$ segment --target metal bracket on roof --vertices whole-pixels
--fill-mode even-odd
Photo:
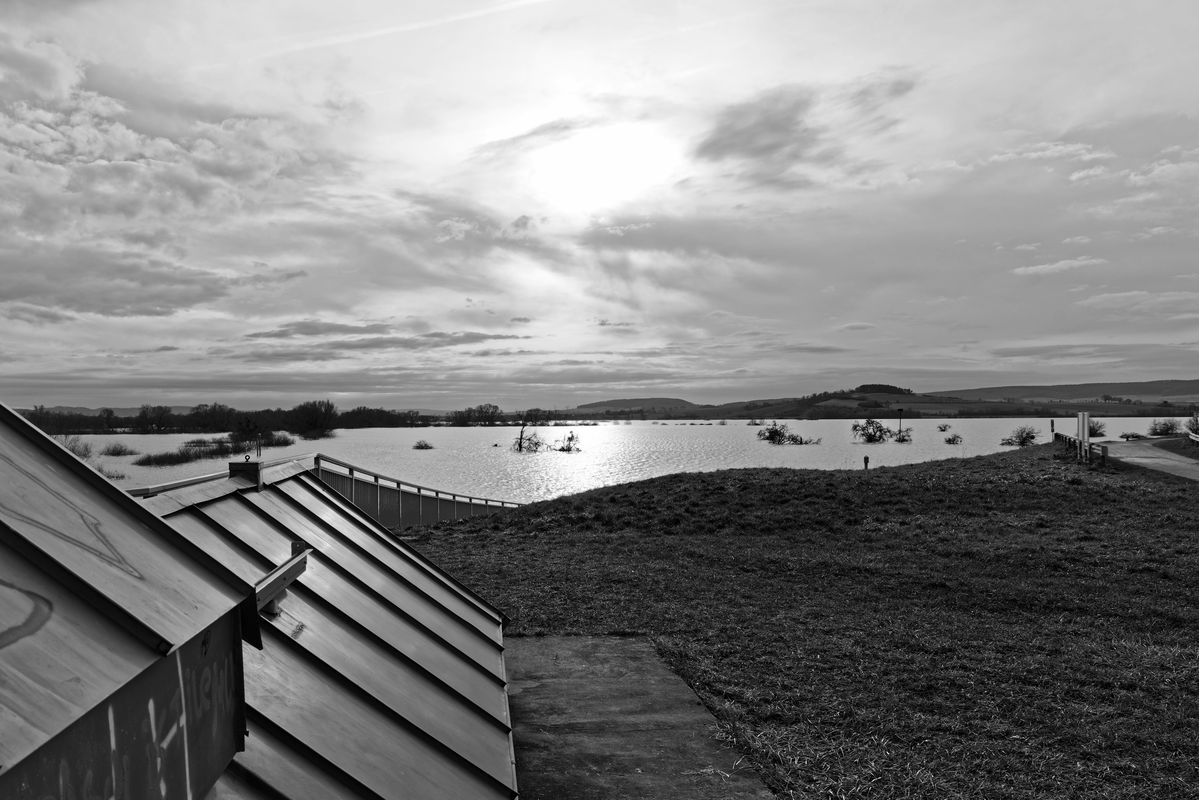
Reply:
[[[292,542],[293,557],[270,573],[261,581],[256,584],[257,604],[259,611],[270,616],[276,616],[279,612],[278,602],[284,594],[287,588],[301,574],[305,571],[307,558],[312,549],[303,542]]]

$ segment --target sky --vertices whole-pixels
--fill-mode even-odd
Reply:
[[[340,408],[562,408],[619,397],[676,397],[702,403],[797,396],[882,381],[925,392],[984,386],[1199,378],[1199,5],[1190,0],[1099,2],[1092,0],[373,0],[0,0],[0,402],[13,407],[221,403],[248,410],[329,398]]]

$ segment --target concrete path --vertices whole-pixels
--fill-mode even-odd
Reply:
[[[1106,443],[1109,457],[1127,464],[1160,471],[1199,481],[1199,460],[1192,459],[1164,450],[1148,441],[1134,440],[1128,442]]]
[[[766,790],[758,775],[741,762],[739,754],[715,740],[715,721],[690,688],[663,664],[651,643],[638,637],[511,637],[504,640],[516,753],[518,786],[522,800],[769,800],[775,796]]]

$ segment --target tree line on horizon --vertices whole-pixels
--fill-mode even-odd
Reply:
[[[506,412],[494,403],[484,403],[439,415],[423,414],[415,410],[393,410],[360,406],[342,412],[329,400],[307,401],[287,410],[282,408],[242,411],[220,403],[200,404],[183,413],[163,405],[143,404],[135,415],[120,415],[110,408],[101,408],[98,414],[52,410],[40,405],[19,412],[47,434],[140,433],[229,433],[246,440],[267,432],[286,431],[308,439],[322,438],[338,428],[421,427],[439,424],[454,426],[481,426],[548,423],[563,419],[604,419],[608,420],[724,418],[733,419],[859,419],[865,416],[880,418],[1025,417],[1056,417],[1068,412],[1061,401],[1046,403],[1002,403],[971,402],[969,411],[922,413],[919,409],[896,407],[921,397],[911,390],[887,384],[863,384],[854,389],[820,392],[800,397],[670,409],[636,407],[559,411],[537,408]],[[1121,398],[1105,395],[1102,402],[1116,402],[1125,414],[1139,416],[1190,415],[1199,410],[1197,404],[1140,404],[1130,409]],[[911,398],[888,401],[879,394]],[[852,400],[853,404],[829,404],[828,401]]]

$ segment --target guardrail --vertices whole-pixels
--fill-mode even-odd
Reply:
[[[1091,443],[1084,444],[1079,438],[1062,433],[1054,433],[1054,443],[1075,450],[1076,459],[1081,462],[1090,464],[1096,462],[1096,455],[1099,466],[1106,466],[1108,455],[1108,447],[1104,445]]]
[[[519,507],[520,503],[476,497],[438,490],[410,483],[367,470],[323,454],[316,454],[314,458],[313,473],[322,481],[387,528],[393,529],[457,519]]]

